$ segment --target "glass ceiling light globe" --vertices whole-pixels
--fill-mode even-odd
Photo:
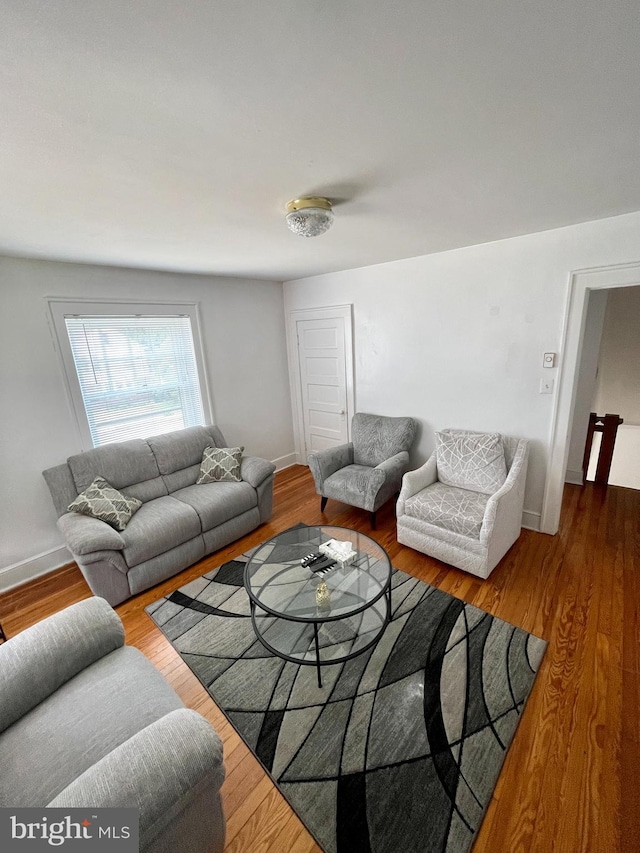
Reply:
[[[334,217],[331,203],[328,199],[315,197],[291,200],[286,207],[287,212],[286,217],[287,225],[292,232],[301,236],[312,237],[322,234],[327,231],[333,222]]]

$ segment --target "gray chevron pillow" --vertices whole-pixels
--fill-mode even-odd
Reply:
[[[111,486],[103,477],[99,476],[68,506],[68,512],[75,512],[93,517],[104,521],[119,531],[124,530],[133,515],[142,505],[142,501],[126,495]]]
[[[240,465],[244,447],[222,448],[209,446],[204,449],[200,472],[195,484],[202,484],[216,482],[241,482]]]

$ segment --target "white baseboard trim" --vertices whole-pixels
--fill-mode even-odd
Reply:
[[[64,547],[57,547],[14,564],[0,569],[0,592],[6,592],[36,578],[44,575],[72,562],[73,558],[69,551]]]
[[[567,483],[581,486],[584,485],[583,476],[582,471],[578,471],[567,469],[565,475],[565,483]]]
[[[522,515],[522,525],[524,528],[540,532],[541,528],[541,513],[527,510],[525,508]]]
[[[297,464],[297,460],[296,453],[294,452],[283,456],[276,459],[271,460],[276,466],[276,471],[280,471],[292,466],[292,465]]]

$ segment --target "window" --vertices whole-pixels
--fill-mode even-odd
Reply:
[[[187,313],[175,313],[176,306],[142,306],[118,305],[50,301],[69,388],[81,431],[94,447],[133,438],[140,438],[206,423],[205,409],[209,409],[201,380],[193,331],[197,326],[194,306],[179,306],[193,309]]]

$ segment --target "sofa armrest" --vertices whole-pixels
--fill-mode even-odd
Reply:
[[[354,453],[353,448],[353,443],[349,443],[309,453],[307,458],[314,480],[317,492],[321,494],[326,479],[340,469],[349,465],[353,464]]]
[[[257,488],[263,481],[275,471],[275,464],[263,458],[247,456],[242,456],[241,463],[240,474],[243,481],[248,482],[253,488]]]
[[[51,494],[58,517],[67,512],[67,508],[72,501],[79,495],[70,469],[68,463],[64,463],[42,471],[42,473]]]
[[[61,516],[58,520],[58,526],[65,538],[67,546],[74,555],[86,555],[97,551],[112,550],[123,550],[125,546],[124,540],[118,531],[102,520],[75,512],[70,512]]]
[[[419,492],[423,489],[437,482],[437,471],[436,456],[435,452],[421,467],[415,470],[406,472],[403,477],[401,490],[397,506],[397,516],[404,514],[404,509],[405,501]]]
[[[124,629],[120,619],[105,599],[94,597],[79,602],[26,629],[0,646],[0,732],[18,720],[77,674],[107,654],[124,645]]]
[[[134,735],[80,775],[47,805],[52,808],[133,807],[139,808],[140,822],[140,849],[144,850],[187,806],[191,799],[204,788],[215,794],[224,781],[223,747],[219,736],[204,718],[190,709],[182,708],[171,712]]]

